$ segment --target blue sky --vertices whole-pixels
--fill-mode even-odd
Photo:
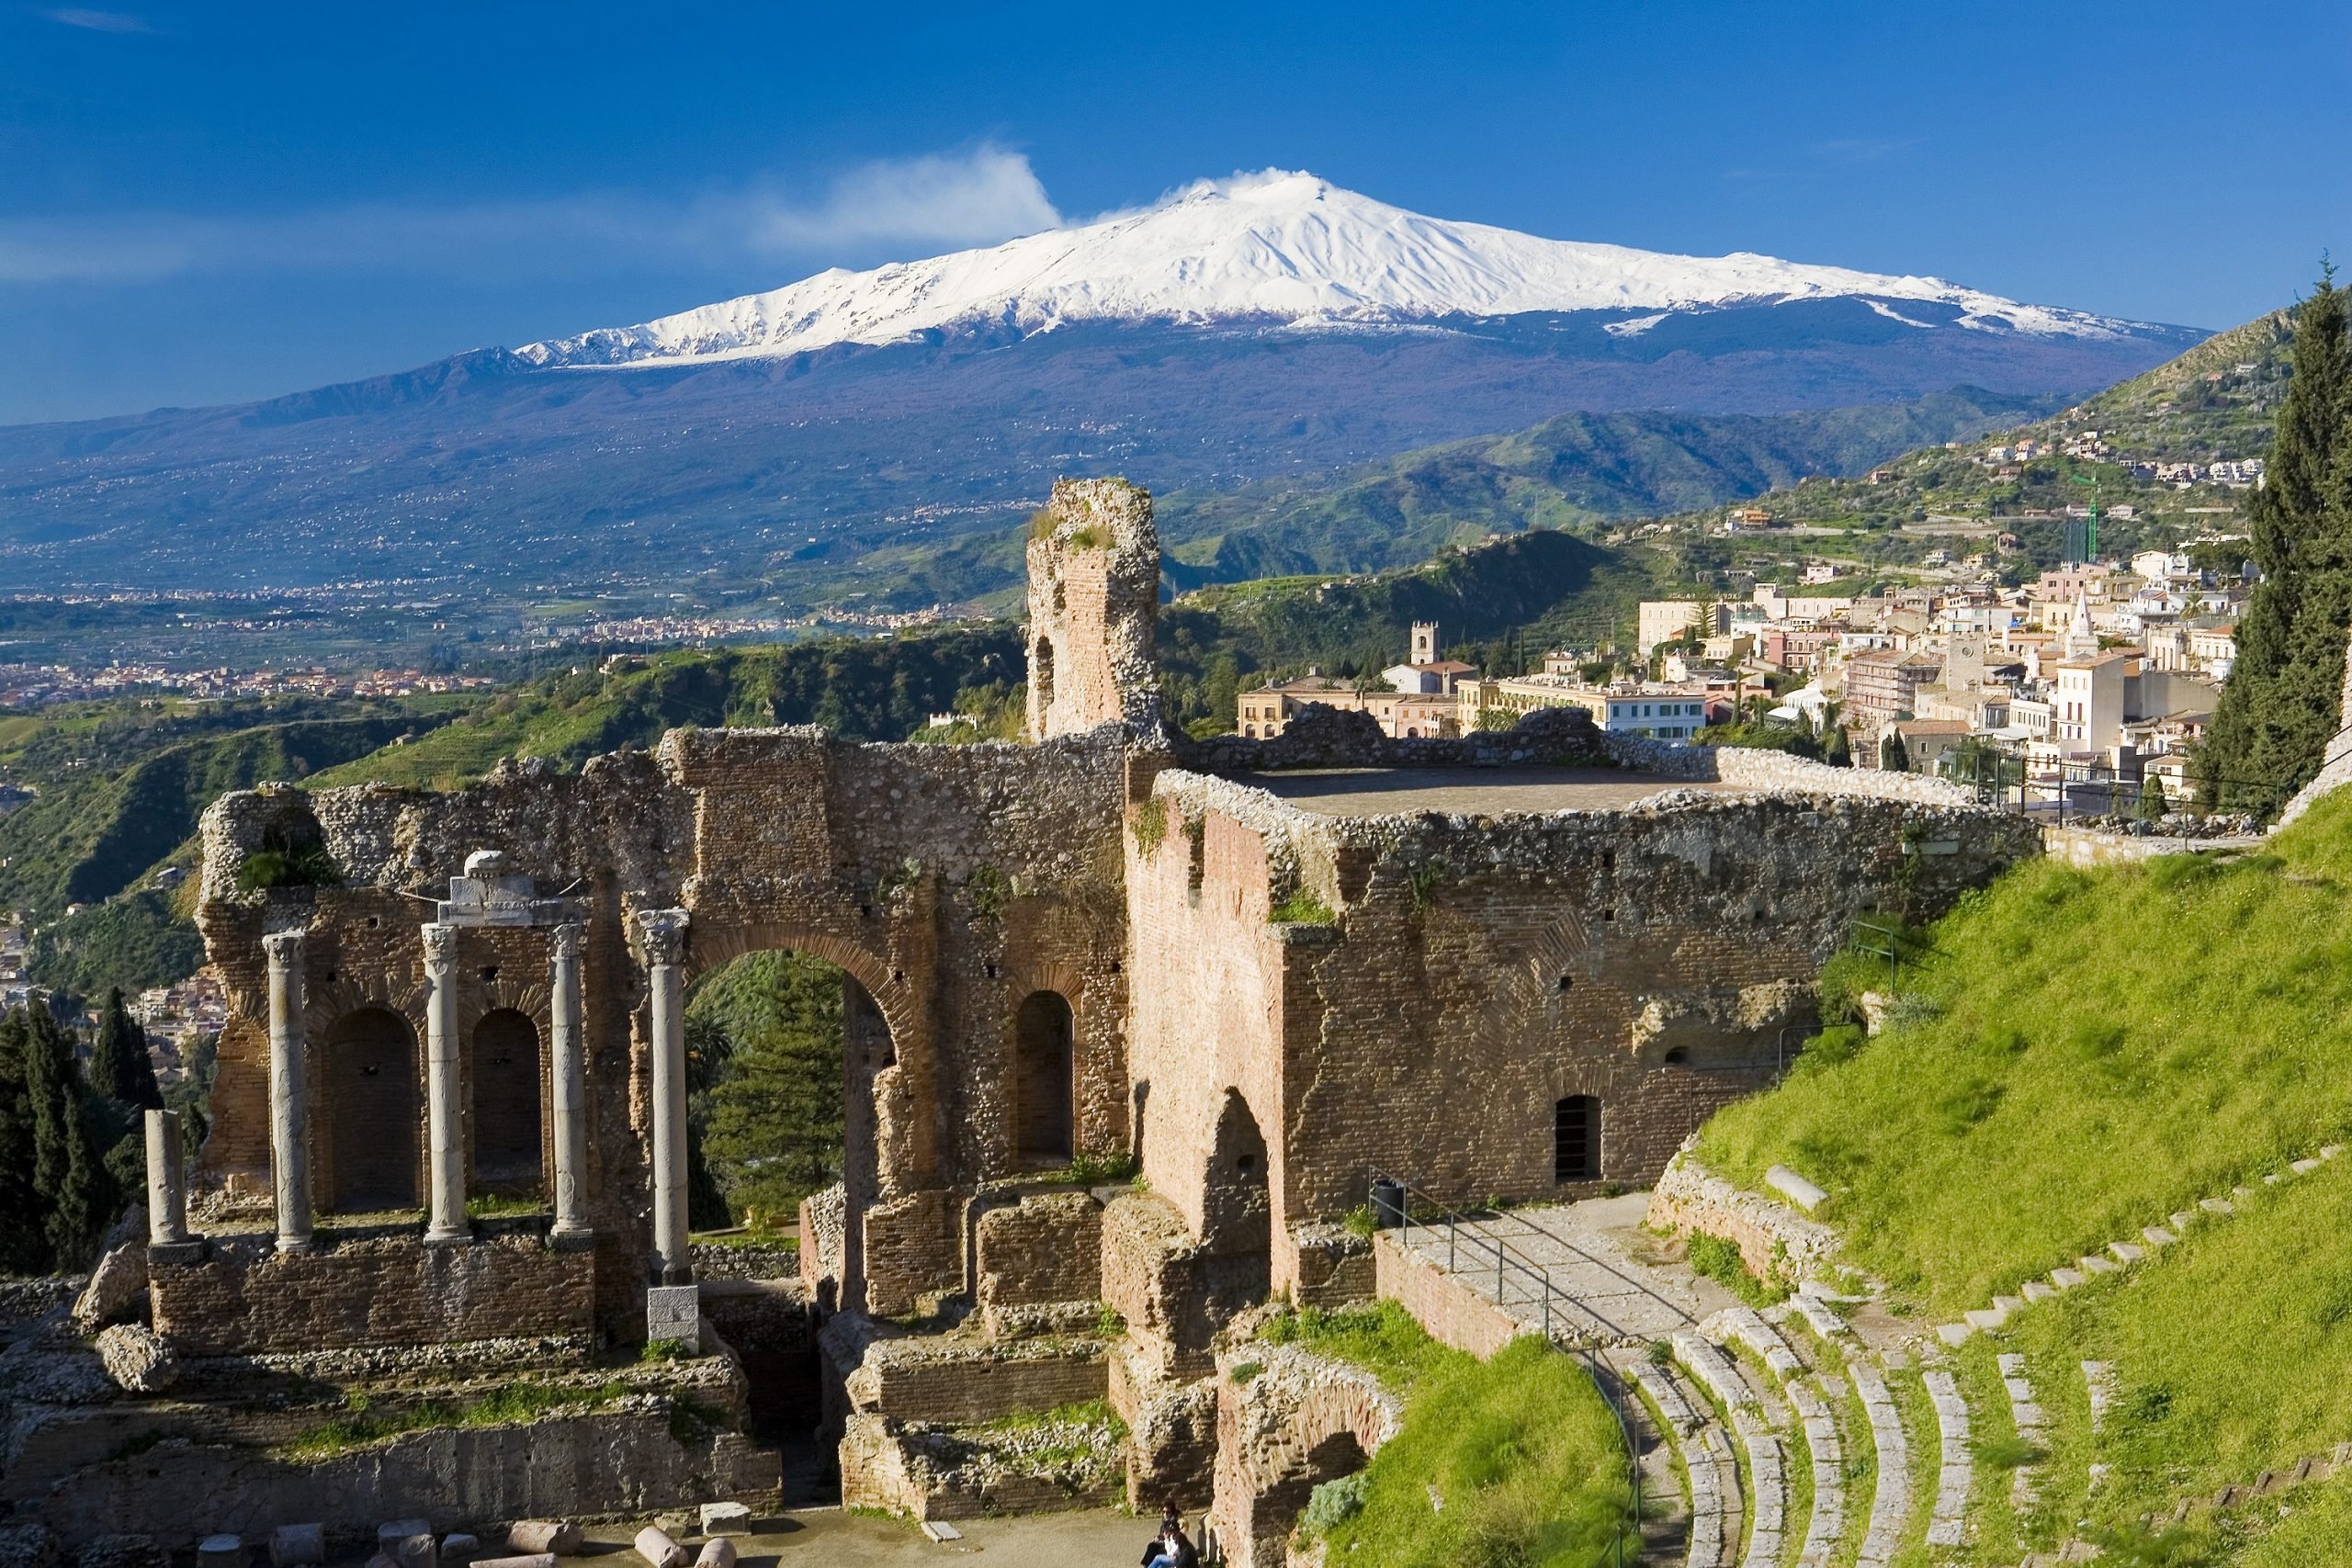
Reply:
[[[2245,320],[2307,286],[2324,247],[2352,253],[2352,10],[2339,4],[1933,5],[1571,4],[828,6],[501,3],[27,6],[0,5],[0,423],[252,398],[424,363],[457,350],[629,322],[841,265],[928,254],[1145,201],[1197,178],[1268,166],[1301,167],[1399,206],[1559,237],[1706,254],[1742,249],[1888,272],[1928,272],[2031,301],[2210,327]]]

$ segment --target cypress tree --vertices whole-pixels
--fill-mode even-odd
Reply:
[[[2293,319],[2292,378],[2279,414],[2263,485],[2250,502],[2253,559],[2263,574],[2237,624],[2237,657],[2198,762],[2200,797],[2208,806],[2269,816],[2319,770],[2329,741],[2346,720],[2342,701],[2348,621],[2352,621],[2352,334],[2347,334],[2346,302],[2329,268]]]
[[[72,1039],[44,1010],[28,1010],[23,1056],[32,1126],[32,1185],[52,1267],[74,1267],[82,1263],[116,1209],[119,1190],[105,1168],[93,1099],[74,1068]]]
[[[142,1026],[129,1014],[119,987],[108,988],[94,1050],[92,1085],[99,1094],[136,1109],[163,1109],[164,1102]]]
[[[36,1156],[34,1119],[26,1064],[30,1021],[28,1010],[19,1007],[0,1019],[0,1274],[34,1274],[47,1271],[51,1249],[42,1224],[42,1205],[33,1183]]]

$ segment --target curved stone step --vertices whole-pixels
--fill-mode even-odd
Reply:
[[[2039,1448],[2048,1439],[2049,1416],[2037,1401],[2022,1353],[2002,1353],[1996,1359],[2010,1407],[2017,1438]],[[2012,1473],[2011,1506],[2021,1514],[2030,1509],[2038,1498],[2040,1466],[2020,1464]]]
[[[1813,1506],[1797,1562],[1799,1568],[1827,1568],[1832,1556],[1843,1539],[1846,1524],[1843,1443],[1831,1400],[1815,1380],[1800,1377],[1785,1383],[1786,1393],[1803,1427],[1809,1450],[1814,1481]]]
[[[1721,1428],[1671,1368],[1644,1361],[1634,1364],[1632,1373],[1657,1408],[1667,1429],[1665,1436],[1681,1468],[1690,1495],[1686,1568],[1730,1568],[1739,1538],[1741,1504],[1736,1468],[1730,1444]]]
[[[1970,1412],[1951,1371],[1935,1368],[1923,1372],[1923,1380],[1938,1420],[1940,1449],[1939,1480],[1927,1540],[1930,1546],[1957,1548],[1966,1542],[1966,1507],[1973,1479],[1973,1461],[1970,1450]]]
[[[1759,1413],[1760,1394],[1746,1382],[1733,1356],[1695,1331],[1674,1334],[1670,1342],[1677,1361],[1727,1411],[1744,1460],[1754,1506],[1746,1523],[1747,1545],[1739,1559],[1743,1568],[1777,1568],[1787,1530],[1788,1490],[1781,1441]]]
[[[1909,1465],[1909,1446],[1898,1406],[1878,1367],[1858,1355],[1848,1368],[1865,1411],[1876,1456],[1877,1474],[1867,1521],[1855,1568],[1888,1568],[1898,1550],[1912,1507]]]

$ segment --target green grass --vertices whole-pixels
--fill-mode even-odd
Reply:
[[[1259,1338],[1270,1344],[1295,1345],[1371,1371],[1394,1392],[1408,1393],[1434,1373],[1470,1359],[1438,1343],[1397,1302],[1383,1300],[1372,1305],[1331,1311],[1307,1307],[1274,1315],[1260,1326]]]
[[[373,1411],[365,1396],[353,1396],[345,1415],[322,1422],[282,1444],[276,1451],[287,1458],[316,1461],[410,1432],[435,1427],[482,1427],[532,1421],[558,1412],[582,1412],[599,1408],[638,1391],[627,1381],[616,1380],[594,1385],[512,1384],[459,1404],[430,1400],[384,1414]]]
[[[1301,886],[1295,889],[1270,911],[1270,922],[1277,924],[1329,925],[1336,923],[1337,917],[1326,902],[1309,887]]]
[[[1737,1243],[1698,1231],[1689,1237],[1687,1260],[1696,1272],[1719,1281],[1751,1306],[1769,1306],[1787,1299],[1792,1287],[1781,1279],[1760,1280],[1748,1269]]]
[[[1700,1154],[1713,1168],[1756,1189],[1771,1163],[1787,1163],[1832,1193],[1823,1215],[1839,1225],[1853,1258],[1942,1314],[1979,1305],[2061,1263],[2345,1135],[2352,1122],[2352,792],[2324,802],[2260,856],[2160,859],[2143,868],[2086,872],[2041,862],[2017,869],[1931,929],[1932,950],[1906,972],[1906,1021],[1839,1059],[1803,1061],[1781,1088],[1728,1109],[1704,1129]]]
[[[1525,1337],[1483,1363],[1458,1354],[1428,1371],[1408,1401],[1405,1427],[1371,1460],[1363,1484],[1363,1508],[1331,1529],[1329,1561],[1370,1568],[1453,1568],[1458,1564],[1523,1564],[1530,1568],[1597,1568],[1611,1562],[1620,1530],[1630,1528],[1632,1502],[1621,1435],[1614,1416],[1577,1360]]]

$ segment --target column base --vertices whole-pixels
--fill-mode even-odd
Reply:
[[[548,1250],[558,1252],[571,1252],[593,1251],[595,1245],[595,1235],[593,1230],[583,1228],[576,1230],[551,1229],[547,1237]]]
[[[291,1236],[281,1235],[277,1238],[276,1250],[282,1255],[299,1256],[311,1254],[318,1250],[316,1242],[311,1235]]]
[[[199,1237],[172,1242],[149,1244],[146,1255],[149,1265],[187,1265],[202,1261],[206,1253],[206,1242]]]
[[[475,1237],[469,1227],[464,1230],[449,1231],[428,1230],[422,1238],[424,1246],[438,1247],[469,1246],[474,1243]]]

